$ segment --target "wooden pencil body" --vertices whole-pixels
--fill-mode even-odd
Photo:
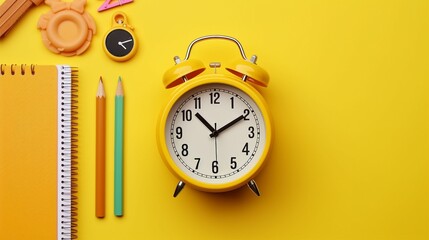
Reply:
[[[105,143],[106,135],[105,137],[106,121],[105,119],[106,115],[105,110],[106,100],[104,96],[97,96],[96,101],[96,217],[105,217],[105,160],[106,156],[105,149]]]

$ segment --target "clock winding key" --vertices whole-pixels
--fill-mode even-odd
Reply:
[[[39,5],[44,1],[42,0],[6,0],[0,7],[0,37],[2,37],[6,35],[6,34],[11,28],[23,15],[25,13],[34,5],[38,6]]]

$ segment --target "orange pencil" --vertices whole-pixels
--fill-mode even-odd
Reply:
[[[105,214],[105,155],[105,134],[106,126],[105,113],[106,101],[105,92],[102,79],[100,76],[100,79],[96,97],[96,217],[100,218],[104,218]]]

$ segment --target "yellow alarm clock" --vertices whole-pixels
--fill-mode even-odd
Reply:
[[[198,38],[191,42],[183,62],[178,56],[174,58],[176,65],[164,73],[163,82],[166,88],[177,87],[161,113],[158,123],[157,134],[158,147],[163,160],[167,166],[180,180],[176,187],[173,196],[177,196],[183,188],[187,184],[198,190],[210,192],[224,192],[236,189],[246,184],[259,196],[260,192],[254,179],[265,164],[270,147],[272,134],[270,115],[267,104],[262,96],[253,85],[267,87],[269,80],[269,76],[262,68],[256,65],[256,55],[248,59],[240,42],[236,39],[228,36],[218,35],[211,35]],[[204,73],[205,67],[201,61],[196,59],[189,59],[191,50],[195,43],[210,39],[230,40],[238,46],[241,54],[241,59],[226,67],[228,74],[216,73],[216,68],[220,67],[220,63],[209,63],[210,67],[215,68],[215,73]]]

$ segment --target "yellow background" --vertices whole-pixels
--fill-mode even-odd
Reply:
[[[78,57],[64,57],[53,54],[44,47],[36,26],[39,16],[50,9],[45,5],[31,10],[0,43],[0,63],[68,64],[79,67],[79,239],[218,239],[429,239],[429,2],[425,1],[322,0],[286,1],[236,1],[226,0],[208,1],[192,0],[172,1],[138,0],[122,7],[98,13],[102,1],[90,0],[86,8],[96,21],[97,32],[88,51]],[[165,167],[156,148],[155,128],[159,113],[172,90],[165,90],[162,84],[163,73],[174,64],[172,59],[176,54],[183,58],[189,41],[206,34],[224,34],[239,38],[248,55],[255,54],[259,56],[258,64],[268,71],[272,81],[262,92],[272,110],[275,137],[268,165],[256,179],[263,195],[258,198],[246,188],[222,194],[202,193],[186,187],[176,200],[171,196],[178,180]],[[104,77],[107,94],[107,215],[105,219],[95,218],[95,95],[100,74]],[[125,92],[125,217],[119,218],[113,216],[113,128],[114,94],[119,74],[123,77]],[[112,14],[118,10],[124,11],[135,29],[140,45],[136,56],[128,62],[116,63],[107,58],[101,47],[103,37],[110,27]],[[211,41],[198,44],[191,55],[206,62],[227,60],[240,57],[233,43]]]

